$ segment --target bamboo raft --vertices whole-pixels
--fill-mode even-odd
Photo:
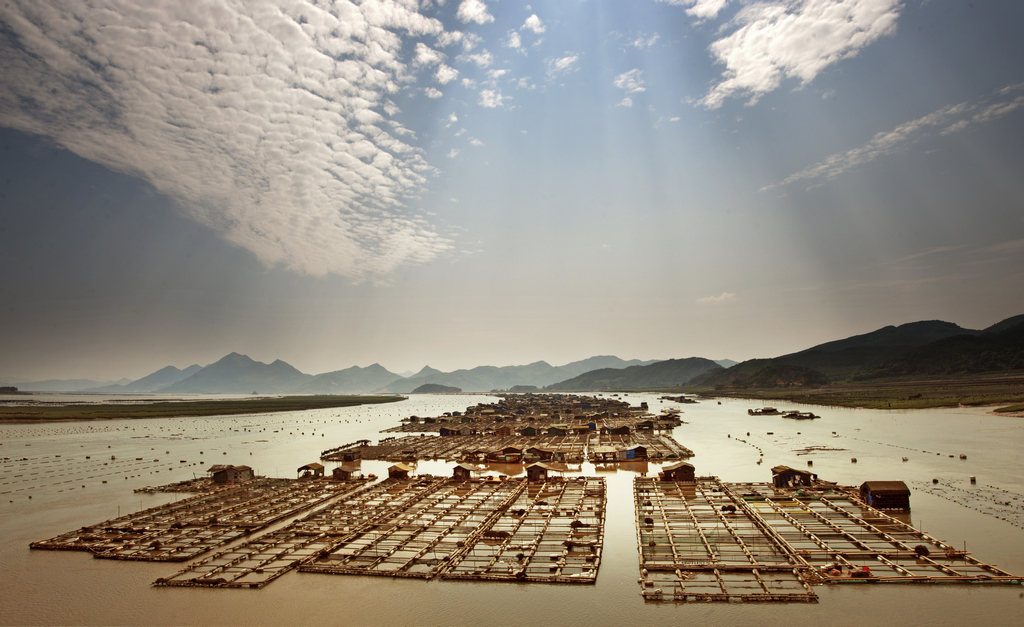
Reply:
[[[348,493],[287,526],[223,550],[172,575],[155,581],[156,586],[183,586],[261,588],[289,570],[318,573],[404,577],[564,583],[593,583],[596,579],[603,536],[605,485],[603,479],[574,478],[529,484],[524,479],[493,483],[478,481],[457,482],[447,478],[419,477],[401,480],[389,479],[374,486]]]
[[[320,481],[315,482],[277,479],[257,479],[229,489],[195,496],[123,516],[29,545],[32,549],[90,551],[97,558],[146,561],[179,562],[191,559],[265,528],[278,521],[315,507],[336,496],[344,490],[343,484]]]
[[[800,490],[778,489],[766,484],[726,484],[711,476],[689,484],[638,478],[634,480],[642,594],[647,600],[817,602],[812,584],[867,583],[987,583],[1020,584],[1022,579],[985,563],[863,503],[853,489]]]

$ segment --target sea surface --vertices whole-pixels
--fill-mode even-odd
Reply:
[[[734,625],[1024,625],[1024,587],[995,585],[843,585],[815,587],[821,602],[768,604],[644,602],[640,590],[631,483],[637,472],[657,472],[655,463],[604,472],[584,463],[580,473],[605,477],[608,483],[607,527],[599,576],[595,585],[445,581],[289,573],[261,590],[233,589],[153,588],[151,582],[179,570],[183,565],[99,560],[81,552],[29,550],[29,543],[188,495],[133,493],[134,489],[203,476],[210,464],[247,464],[266,476],[295,477],[298,466],[318,460],[321,450],[363,439],[380,440],[380,431],[411,415],[431,416],[496,399],[483,395],[415,395],[399,403],[288,413],[245,416],[0,425],[0,625],[180,625],[640,625],[663,624]],[[635,404],[647,400],[652,411],[679,406],[687,423],[674,429],[674,438],[697,453],[691,461],[700,475],[715,475],[726,481],[770,481],[770,467],[781,464],[810,469],[824,479],[855,486],[867,480],[904,480],[911,488],[911,523],[1012,573],[1024,576],[1024,419],[991,415],[987,408],[887,411],[803,406],[787,403],[776,406],[816,412],[821,420],[801,421],[746,415],[751,402],[727,399],[681,405],[634,393],[621,398]],[[449,474],[450,463],[420,462],[418,473]],[[362,472],[385,476],[388,462],[362,462]]]

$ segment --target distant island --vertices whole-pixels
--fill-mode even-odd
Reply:
[[[412,393],[417,394],[429,394],[452,393],[459,393],[463,391],[460,388],[451,386],[447,386],[439,384],[428,383],[421,385],[413,390]]]

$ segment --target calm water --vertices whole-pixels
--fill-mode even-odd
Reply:
[[[0,470],[0,624],[212,624],[495,625],[503,624],[604,625],[668,623],[790,625],[905,624],[909,625],[1024,624],[1024,588],[1007,586],[817,586],[820,604],[646,604],[640,596],[632,498],[633,471],[601,472],[609,486],[606,543],[596,586],[434,581],[289,573],[263,590],[215,590],[149,587],[154,579],[174,573],[180,565],[97,560],[84,553],[28,550],[29,543],[182,496],[133,494],[135,488],[187,479],[215,463],[249,464],[265,475],[292,477],[299,466],[317,460],[322,449],[363,439],[380,439],[378,431],[409,415],[436,415],[493,398],[482,396],[417,396],[402,403],[273,415],[0,426]],[[868,480],[901,479],[912,487],[912,522],[942,540],[966,545],[977,557],[1024,576],[1024,529],[989,513],[961,506],[920,490],[934,478],[967,488],[969,475],[977,475],[979,485],[1010,491],[1007,500],[1024,493],[1024,419],[990,416],[983,408],[898,412],[812,408],[822,420],[798,421],[746,415],[747,401],[722,400],[682,406],[684,423],[673,436],[698,454],[692,460],[700,475],[716,475],[727,481],[768,481],[774,464],[806,468],[808,458],[819,477],[852,485]],[[657,401],[656,396],[629,395],[634,404],[647,399],[653,411],[676,404]],[[445,463],[423,462],[418,471],[447,474]],[[389,463],[363,461],[363,471],[381,475]],[[798,455],[806,446],[845,449]],[[594,474],[594,467],[584,463],[583,473]]]

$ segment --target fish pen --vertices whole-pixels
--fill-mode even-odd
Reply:
[[[279,479],[259,479],[238,486],[232,489],[199,495],[126,515],[42,541],[29,544],[32,549],[90,551],[97,558],[151,561],[181,562],[218,548],[288,517],[312,508],[337,495],[340,489],[338,484],[322,481],[316,482]]]
[[[661,482],[650,478],[634,478],[642,595],[648,600],[705,601],[780,601],[817,602],[817,596],[800,574],[801,563],[794,553],[756,514],[737,508],[729,495],[723,492],[715,479],[702,478],[696,483]]]
[[[810,584],[869,583],[988,583],[1021,584],[1021,578],[988,564],[862,502],[855,488],[787,489],[760,483],[725,484],[716,478],[698,478],[696,483],[663,482],[639,477],[634,480],[643,595],[652,600],[773,601],[816,601]]]
[[[301,567],[302,572],[430,578],[437,576],[465,548],[487,537],[492,522],[525,489],[524,481],[487,482],[473,481],[457,482],[445,479],[404,483],[420,492],[408,507],[387,509],[378,513],[330,550],[312,562]]]
[[[454,555],[441,575],[446,579],[592,584],[596,582],[603,544],[606,503],[606,486],[603,478],[573,476],[532,483],[519,479],[520,489],[507,509],[500,510],[474,540]]]

